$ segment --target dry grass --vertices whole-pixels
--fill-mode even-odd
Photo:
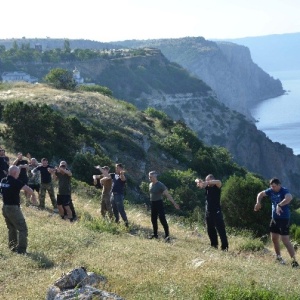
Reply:
[[[0,266],[1,270],[0,279],[0,287],[1,299],[44,299],[47,289],[63,272],[67,272],[78,266],[85,266],[88,271],[94,271],[107,277],[108,283],[104,286],[99,287],[118,294],[127,299],[198,299],[208,286],[220,291],[232,287],[255,289],[264,289],[278,292],[285,299],[290,295],[297,295],[300,286],[299,281],[299,270],[295,270],[288,266],[276,265],[270,248],[256,253],[239,251],[239,245],[247,239],[240,236],[229,236],[230,249],[228,253],[210,249],[206,233],[202,230],[190,230],[170,219],[172,242],[168,245],[161,240],[148,240],[147,235],[151,232],[150,215],[141,207],[128,207],[127,211],[131,224],[129,230],[119,224],[119,234],[112,234],[88,229],[85,225],[84,217],[79,221],[73,224],[64,221],[50,211],[40,211],[30,207],[22,207],[29,229],[29,256],[22,256],[11,253],[7,248],[7,232],[2,214],[0,218]],[[74,196],[75,204],[80,216],[88,215],[92,218],[99,217],[98,203]],[[286,251],[283,256],[287,257]]]
[[[95,231],[87,227],[89,219],[94,220],[100,216],[98,202],[74,195],[75,206],[82,217],[80,221],[73,224],[64,221],[50,211],[40,211],[30,207],[22,207],[29,229],[29,256],[21,256],[11,253],[7,247],[7,230],[1,213],[0,216],[0,291],[1,299],[45,299],[47,287],[59,278],[61,274],[79,266],[85,266],[88,271],[94,271],[107,277],[107,285],[99,287],[128,299],[202,299],[208,288],[220,295],[231,289],[256,291],[260,289],[277,292],[282,299],[298,299],[300,285],[299,280],[299,271],[287,266],[278,265],[274,263],[273,251],[270,245],[260,252],[242,251],[241,246],[252,241],[248,237],[229,235],[230,251],[226,253],[209,248],[209,241],[203,229],[187,228],[172,218],[169,219],[172,242],[168,245],[161,240],[148,240],[146,236],[152,232],[149,213],[142,206],[126,207],[131,225],[128,231],[123,225],[109,224],[101,230]],[[104,120],[126,120],[126,127],[134,132],[137,127],[130,111],[122,114],[121,104],[104,96],[56,90],[43,85],[20,85],[16,88],[15,84],[11,89],[0,90],[0,98],[3,102],[19,100],[51,104],[63,108],[64,112],[71,114],[81,110]],[[204,299],[225,299],[218,297],[208,297]],[[157,165],[161,164],[161,158],[157,156]],[[9,153],[10,159],[15,158],[15,154]],[[288,258],[285,249],[282,256]],[[245,299],[232,297],[229,299]],[[49,206],[51,200],[47,199]],[[119,232],[114,234],[108,232]]]

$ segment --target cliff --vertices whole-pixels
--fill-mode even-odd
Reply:
[[[281,82],[271,77],[252,61],[249,49],[247,47],[227,42],[216,42],[208,41],[201,37],[193,38],[188,37],[179,39],[139,40],[119,42],[115,43],[127,47],[152,47],[160,49],[165,56],[171,61],[178,63],[191,73],[202,80],[214,90],[219,100],[225,104],[230,108],[238,111],[244,114],[250,119],[252,118],[249,109],[256,102],[282,95],[284,92]]]
[[[84,78],[108,87],[113,91],[115,97],[134,103],[141,109],[148,107],[154,107],[164,111],[176,120],[183,120],[207,145],[217,145],[226,147],[231,153],[235,161],[249,170],[262,175],[266,178],[277,176],[281,178],[285,185],[289,186],[292,192],[299,195],[300,191],[298,181],[300,174],[300,157],[293,155],[292,150],[283,145],[270,141],[265,134],[257,130],[256,126],[243,115],[220,102],[210,87],[202,81],[192,76],[177,64],[171,62],[158,50],[149,49],[145,54],[147,55],[112,59],[99,59],[92,61],[58,63],[54,64],[22,63],[22,70],[27,71],[32,75],[41,78],[53,68],[59,67],[73,71],[76,66]],[[217,77],[221,81],[228,82],[229,78],[238,78],[237,72],[232,76],[225,66],[229,66],[230,58],[245,65],[249,64],[249,71],[252,87],[255,83],[259,88],[252,92],[262,98],[272,94],[272,83],[276,87],[276,81],[269,77],[250,61],[243,61],[244,57],[249,57],[249,51],[244,47],[236,47],[231,44],[224,44],[216,47],[216,43],[209,42],[214,47],[215,55],[211,48],[199,47],[198,52],[208,52],[200,54],[204,57],[201,62],[205,66],[204,61],[207,61],[206,69],[216,69],[220,61]],[[242,92],[242,88],[227,84],[227,91]],[[270,84],[269,89],[263,89],[260,77],[265,79],[265,85]],[[222,56],[227,62],[221,63]],[[182,52],[182,57],[188,54]],[[209,63],[212,59],[213,63]]]

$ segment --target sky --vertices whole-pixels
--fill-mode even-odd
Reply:
[[[133,39],[153,39],[190,37],[201,36],[207,39],[228,39],[255,36],[300,32],[300,0],[154,0],[86,0],[82,1],[58,0],[45,1],[35,0],[15,0],[1,2],[1,22],[0,39],[23,38],[45,38],[84,39],[103,42],[118,41]]]

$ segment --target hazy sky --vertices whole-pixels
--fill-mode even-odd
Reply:
[[[1,23],[0,38],[43,38],[48,37],[52,38],[87,39],[106,42],[131,39],[176,38],[188,36],[202,36],[207,39],[221,38],[223,39],[286,33],[300,32],[300,0],[154,0],[86,0],[82,1],[56,0],[47,1],[33,0],[17,0],[1,2]]]

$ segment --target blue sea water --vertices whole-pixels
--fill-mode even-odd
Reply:
[[[265,133],[272,141],[281,143],[292,149],[296,155],[300,154],[300,70],[287,71],[269,72],[270,75],[276,79],[280,79],[284,88],[287,92],[286,94],[279,97],[269,99],[262,102],[255,106],[251,111],[251,113],[258,122],[256,124],[257,128]]]

